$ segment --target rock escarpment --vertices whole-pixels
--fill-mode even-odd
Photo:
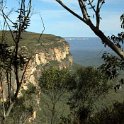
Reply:
[[[22,86],[22,90],[28,90],[29,88],[29,84],[34,84],[32,85],[36,87],[37,93],[35,95],[35,99],[37,104],[34,104],[37,106],[36,109],[33,110],[33,114],[31,118],[29,119],[30,121],[35,120],[37,111],[37,108],[40,109],[40,106],[38,106],[40,103],[40,96],[41,98],[40,92],[41,94],[38,84],[38,80],[41,75],[41,74],[44,70],[45,69],[49,68],[51,66],[57,67],[61,69],[63,68],[67,68],[71,66],[73,62],[72,55],[71,57],[69,45],[64,39],[59,37],[51,36],[51,38],[47,39],[43,38],[45,39],[41,42],[38,42],[36,43],[32,46],[24,46],[21,48],[22,54],[30,54],[27,56],[31,56],[31,58],[28,64],[25,75],[24,82]],[[32,49],[30,48],[33,47]]]
[[[51,40],[53,41],[47,41],[35,44],[36,46],[35,51],[34,49],[30,60],[31,61],[29,61],[27,69],[26,68],[25,81],[28,82],[33,83],[35,85],[37,82],[37,80],[40,75],[43,70],[49,68],[51,66],[59,67],[60,69],[65,68],[67,68],[71,66],[73,62],[72,55],[71,57],[69,45],[63,38],[57,37],[56,37],[55,41]]]
[[[18,69],[18,73],[21,81],[21,79],[24,79],[23,80],[21,85],[21,89],[18,95],[18,101],[21,101],[21,104],[18,104],[25,110],[21,110],[23,114],[25,111],[27,114],[27,109],[31,115],[31,118],[29,118],[30,122],[36,118],[36,111],[41,107],[38,107],[40,100],[41,95],[40,94],[40,89],[38,85],[38,80],[41,75],[43,71],[51,66],[53,66],[57,67],[61,69],[63,68],[67,68],[71,66],[73,61],[71,54],[70,55],[69,45],[63,38],[52,35],[43,35],[39,40],[39,34],[36,34],[28,32],[24,32],[22,36],[22,40],[19,44],[19,49],[18,54],[19,62],[21,63],[21,56],[23,59],[23,66]],[[3,84],[0,88],[2,94],[2,96],[0,100],[5,102],[9,100],[11,103],[11,100],[17,88],[15,81],[16,78],[14,74],[13,65],[12,67],[10,80],[11,84],[11,87],[9,87],[9,83],[7,81],[6,77],[2,71],[3,76]],[[9,45],[8,50],[10,51],[14,51],[15,46],[14,45],[11,36],[10,32],[7,32],[6,37],[9,39],[5,42],[9,41],[7,44]],[[22,78],[22,77],[24,73],[24,78]],[[27,63],[24,62],[28,61],[27,62]],[[4,89],[5,90],[1,90],[2,89]],[[26,71],[25,69],[26,66]],[[11,96],[12,96],[12,97],[8,97]],[[20,109],[19,112],[20,114]]]

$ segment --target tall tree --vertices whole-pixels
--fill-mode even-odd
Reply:
[[[61,70],[55,68],[51,68],[43,72],[41,78],[40,76],[39,85],[40,85],[42,94],[47,98],[45,99],[49,99],[51,101],[47,103],[45,103],[47,106],[47,110],[48,108],[51,114],[50,118],[50,122],[48,123],[52,124],[56,124],[57,123],[56,118],[60,113],[57,113],[57,104],[62,100],[64,96],[67,92],[68,83],[71,81],[72,83],[72,77],[68,70],[65,69]],[[46,117],[49,118],[49,117],[50,116]]]
[[[101,39],[102,43],[103,43],[112,49],[120,58],[124,59],[124,52],[120,46],[120,45],[117,44],[112,40],[106,36],[100,28],[100,24],[101,14],[100,15],[101,9],[102,7],[105,2],[105,0],[77,0],[77,1],[79,5],[79,7],[82,13],[82,16],[81,16],[73,10],[70,8],[65,4],[64,3],[62,0],[56,0],[56,2],[57,2],[64,8],[73,15],[83,22],[90,27],[91,30]],[[94,16],[95,20],[96,23],[94,24],[92,19],[91,18],[89,13],[88,8],[92,9],[90,10],[94,12]],[[124,16],[121,17],[122,23],[122,28],[124,25],[124,18],[123,18]],[[124,39],[124,33],[122,33],[121,37]]]
[[[26,0],[21,0],[19,9],[17,10],[18,16],[17,14],[17,19],[14,23],[10,17],[9,19],[9,14],[6,14],[6,6],[5,8],[4,3],[2,0],[1,3],[0,12],[4,21],[3,23],[3,27],[9,29],[9,33],[10,33],[12,38],[12,42],[13,46],[10,46],[10,39],[6,39],[6,32],[4,28],[2,31],[2,35],[0,43],[0,70],[1,68],[0,75],[0,86],[2,90],[2,98],[3,102],[2,103],[3,117],[2,117],[4,121],[8,116],[9,116],[17,100],[18,95],[20,91],[27,66],[30,59],[28,59],[28,60],[22,56],[19,52],[19,44],[22,38],[22,33],[26,30],[29,25],[30,20],[31,6],[32,0],[28,0],[27,5],[25,1]],[[8,97],[5,102],[3,92],[6,92],[6,96],[8,96]],[[3,86],[5,86],[6,83],[8,88],[7,93],[6,90],[7,88]],[[22,69],[22,73],[20,76],[20,69]],[[13,86],[15,86],[14,90],[13,87]],[[11,13],[11,12],[12,11],[8,12]],[[26,59],[26,61],[24,60]],[[12,93],[13,91],[13,95]],[[7,40],[9,41],[6,41]]]

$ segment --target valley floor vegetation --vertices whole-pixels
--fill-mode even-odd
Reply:
[[[124,104],[117,101],[110,105],[107,105],[109,101],[108,102],[106,97],[110,90],[114,90],[112,87],[111,82],[107,77],[105,74],[101,73],[101,71],[92,67],[78,67],[78,68],[72,71],[73,70],[60,70],[53,68],[51,68],[45,71],[42,75],[39,81],[39,86],[40,84],[42,94],[41,101],[41,119],[43,124],[118,124],[123,124],[124,122],[123,116],[124,114]],[[106,103],[102,103],[103,100],[106,100]],[[96,107],[101,104],[102,107]],[[113,97],[115,96],[110,96]]]
[[[112,83],[110,79],[99,69],[97,69],[93,67],[82,67],[78,65],[79,66],[75,66],[68,69],[60,69],[52,67],[42,72],[42,73],[39,80],[39,84],[41,92],[40,99],[40,104],[38,108],[37,109],[36,100],[36,96],[37,92],[36,87],[29,83],[28,90],[21,91],[23,95],[19,98],[6,121],[3,122],[6,124],[28,124],[31,116],[32,115],[34,110],[37,110],[37,115],[35,119],[29,123],[36,124],[41,124],[39,123],[46,124],[123,124],[124,122],[124,117],[123,119],[124,111],[124,102],[122,101],[120,102],[117,97],[117,99],[110,104],[109,105],[109,100],[107,98],[109,91],[112,91],[114,95],[115,94],[116,94],[112,85]],[[5,103],[6,107],[10,103]],[[111,97],[116,97],[111,94],[110,98]],[[2,116],[2,108],[0,111],[0,112]],[[1,100],[0,105],[2,107],[2,102]],[[2,120],[1,123],[2,124]]]

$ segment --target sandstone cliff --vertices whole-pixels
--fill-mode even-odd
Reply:
[[[18,96],[20,99],[18,100],[22,100],[20,105],[24,107],[24,111],[28,109],[29,110],[33,110],[33,113],[31,118],[28,119],[30,120],[34,120],[32,119],[36,118],[36,111],[41,107],[38,107],[40,100],[41,95],[40,94],[40,90],[38,84],[38,80],[45,68],[46,69],[50,67],[50,66],[54,66],[60,68],[60,69],[65,68],[67,68],[71,66],[73,62],[72,55],[71,57],[69,45],[63,38],[52,35],[42,35],[41,39],[39,39],[39,34],[29,33],[30,32],[25,32],[22,37],[22,39],[19,45],[19,55],[17,56],[21,56],[20,55],[24,57],[25,61],[28,61],[28,64],[26,70],[21,88],[21,92],[19,92]],[[2,95],[3,95],[0,100],[1,101],[7,101],[8,97],[8,93],[9,94],[12,96],[16,90],[17,88],[15,81],[15,77],[13,73],[13,68],[12,71],[11,75],[11,80],[12,84],[11,85],[12,91],[11,95],[10,92],[8,85],[6,81],[7,80],[5,76],[3,77],[3,86],[1,87],[0,88],[4,89],[4,92],[2,89]],[[11,35],[8,31],[6,35],[7,37],[9,42],[8,43],[10,47],[9,48],[10,51],[13,51],[15,47],[12,40]],[[19,72],[20,78],[23,74],[24,70],[20,68]]]
[[[49,41],[48,39],[44,37],[42,42],[38,42],[35,44],[34,44],[35,46],[33,50],[29,47],[31,45],[25,47],[21,47],[23,54],[26,53],[32,52],[32,53],[28,55],[32,57],[31,58],[28,64],[28,66],[26,70],[24,84],[23,82],[22,89],[27,90],[28,90],[28,84],[33,84],[38,92],[36,93],[35,98],[37,105],[35,106],[38,106],[40,102],[40,90],[38,84],[38,80],[41,75],[42,71],[45,69],[49,68],[51,66],[55,66],[61,69],[63,68],[67,68],[71,66],[73,62],[72,55],[71,57],[69,45],[63,38],[59,37],[51,36],[51,41],[49,36]],[[34,109],[34,111],[32,117],[28,120],[34,120],[36,117],[36,113],[37,109]],[[36,107],[39,108],[40,110],[40,107]]]
[[[72,57],[70,53],[70,51],[69,44],[62,38],[53,36],[55,37],[55,40],[52,39],[51,42],[49,38],[49,41],[43,41],[39,43],[39,42],[35,44],[36,48],[32,50],[28,50],[27,47],[22,47],[23,49],[27,49],[27,52],[32,51],[31,59],[30,59],[26,72],[25,77],[25,81],[28,82],[33,83],[35,85],[37,81],[37,79],[40,73],[38,72],[40,72],[47,68],[51,66],[55,66],[61,68],[59,69],[64,68],[66,68],[72,65],[73,61]]]

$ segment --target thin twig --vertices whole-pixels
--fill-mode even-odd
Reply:
[[[56,0],[60,5],[73,15],[85,23],[85,20],[79,15],[72,10],[68,7],[60,0]]]
[[[40,14],[40,18],[42,23],[43,29],[39,37],[38,42],[40,41],[43,34],[45,30],[45,27],[43,19],[41,15]]]
[[[15,42],[15,38],[9,24],[7,20],[8,19],[8,15],[7,17],[6,15],[2,10],[3,17],[5,21],[5,23],[6,23],[8,28],[9,28],[13,41]],[[10,20],[10,19],[9,18],[9,20]]]
[[[26,71],[29,63],[31,59],[31,57],[30,57],[27,62],[24,69],[23,73],[21,77],[20,84],[22,84]]]

